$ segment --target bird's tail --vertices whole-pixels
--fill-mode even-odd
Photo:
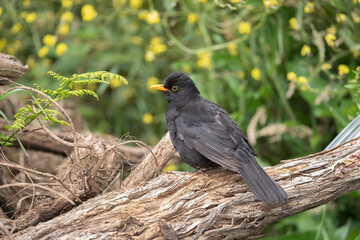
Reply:
[[[288,198],[287,194],[282,187],[271,178],[260,166],[254,158],[252,161],[249,161],[240,168],[239,167],[239,171],[242,176],[256,197],[260,200],[265,201],[271,204],[275,204],[285,202]]]

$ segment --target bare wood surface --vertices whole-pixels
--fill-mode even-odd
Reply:
[[[301,158],[286,161],[282,164],[265,169],[287,192],[290,198],[286,203],[274,206],[256,200],[242,179],[240,175],[220,168],[207,171],[207,174],[184,173],[179,172],[165,173],[149,182],[145,186],[129,188],[126,192],[115,191],[104,194],[89,200],[71,211],[49,221],[41,223],[34,227],[30,227],[14,235],[14,239],[148,239],[200,239],[240,239],[258,236],[266,226],[275,221],[323,204],[351,191],[360,188],[360,139],[355,139],[336,148]]]
[[[169,132],[167,132],[154,148],[153,151],[152,149],[153,154],[147,154],[145,158],[131,173],[124,181],[121,187],[122,190],[136,186],[140,184],[148,181],[159,174],[161,170],[175,154],[176,151],[171,142]]]
[[[15,81],[20,77],[25,74],[25,73],[28,69],[27,65],[24,66],[16,57],[6,54],[0,53],[0,85],[4,85],[9,83],[8,79],[9,80]]]

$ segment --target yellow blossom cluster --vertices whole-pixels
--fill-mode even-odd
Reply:
[[[344,64],[340,64],[338,67],[338,71],[340,76],[342,76],[347,74],[351,71],[350,70],[348,66]]]
[[[73,13],[69,11],[66,11],[61,14],[60,19],[61,21],[58,27],[58,29],[57,31],[60,35],[65,36],[68,34],[70,27],[70,23],[73,19]]]
[[[304,7],[304,12],[308,14],[313,13],[315,8],[315,4],[312,2],[307,2]]]
[[[295,17],[291,17],[293,18],[290,18],[289,23],[290,29],[295,30],[299,30],[299,29],[296,18]]]
[[[130,0],[130,1],[129,3],[131,8],[134,9],[138,9],[142,7],[143,3],[143,1],[141,0]]]
[[[252,78],[257,81],[259,81],[261,78],[261,74],[260,69],[255,67],[255,68],[252,69],[251,74]]]
[[[212,56],[211,52],[202,52],[197,54],[197,63],[198,67],[205,69],[211,69],[212,67],[212,59],[211,61]]]
[[[241,21],[238,26],[238,30],[240,34],[248,35],[251,31],[251,24],[249,22]]]
[[[156,56],[157,55],[162,53],[166,51],[167,50],[167,46],[163,43],[163,41],[161,37],[155,37],[151,39],[150,43],[147,47],[147,50],[145,54],[145,59],[147,62],[151,62],[155,60]]]
[[[278,6],[279,4],[278,0],[263,0],[263,3],[266,8],[269,8]]]
[[[187,19],[188,23],[191,24],[195,24],[197,22],[198,18],[197,14],[192,12],[190,12],[189,14],[188,12]]]
[[[302,49],[301,50],[301,54],[302,56],[306,56],[310,55],[311,51],[311,50],[310,46],[307,45],[303,45]]]
[[[140,11],[138,14],[138,18],[145,21],[150,24],[156,24],[160,22],[160,16],[158,11],[154,10],[150,11],[147,11],[143,10],[145,11]]]
[[[72,0],[61,0],[61,4],[63,8],[70,8],[72,5]]]
[[[230,55],[235,56],[237,56],[238,52],[237,49],[237,45],[234,43],[232,43],[228,45],[227,48],[227,49],[230,54]]]
[[[309,80],[304,76],[299,76],[298,78],[294,72],[288,72],[286,76],[287,80],[294,83],[303,91],[305,91],[309,89],[310,88],[309,84]]]
[[[29,23],[33,23],[36,19],[36,13],[34,12],[29,12],[31,13],[26,12],[22,12],[20,15],[20,17],[24,19],[25,21],[25,22]]]
[[[88,4],[87,4],[83,6],[81,10],[82,20],[85,21],[90,21],[94,19],[98,14],[94,7],[92,5]]]
[[[147,124],[147,125],[152,123],[153,121],[153,115],[150,113],[145,113],[142,118],[143,123]]]
[[[154,77],[151,77],[147,79],[147,84],[148,88],[149,92],[153,93],[157,91],[153,89],[151,89],[149,87],[151,86],[159,83],[159,82],[158,78]]]

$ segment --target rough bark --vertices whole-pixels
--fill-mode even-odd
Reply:
[[[360,188],[360,139],[355,139],[335,148],[298,159],[286,160],[281,164],[273,167],[267,167],[266,171],[288,192],[289,199],[286,203],[274,206],[257,200],[246,185],[239,174],[219,169],[208,170],[206,174],[172,172],[163,174],[149,182],[144,186],[130,188],[125,192],[113,191],[88,200],[76,208],[51,220],[26,229],[13,235],[15,239],[144,239],[234,239],[253,238],[259,235],[266,226],[275,221],[323,204],[351,191]]]
[[[25,74],[25,73],[28,69],[27,65],[24,66],[16,57],[6,54],[0,53],[0,85],[5,85],[9,83],[9,81],[7,80],[15,81],[20,77]]]

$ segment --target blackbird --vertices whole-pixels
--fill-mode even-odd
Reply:
[[[149,86],[150,88],[163,91],[168,103],[166,115],[166,120],[171,140],[175,148],[186,163],[195,168],[206,168],[215,165],[219,165],[224,168],[241,174],[243,178],[253,192],[257,199],[267,202],[271,204],[275,204],[286,201],[288,197],[286,192],[262,169],[254,157],[259,155],[249,143],[244,133],[234,120],[230,118],[225,110],[216,104],[206,99],[201,96],[192,79],[184,73],[180,72],[174,72],[168,76],[163,85],[162,84]]]

